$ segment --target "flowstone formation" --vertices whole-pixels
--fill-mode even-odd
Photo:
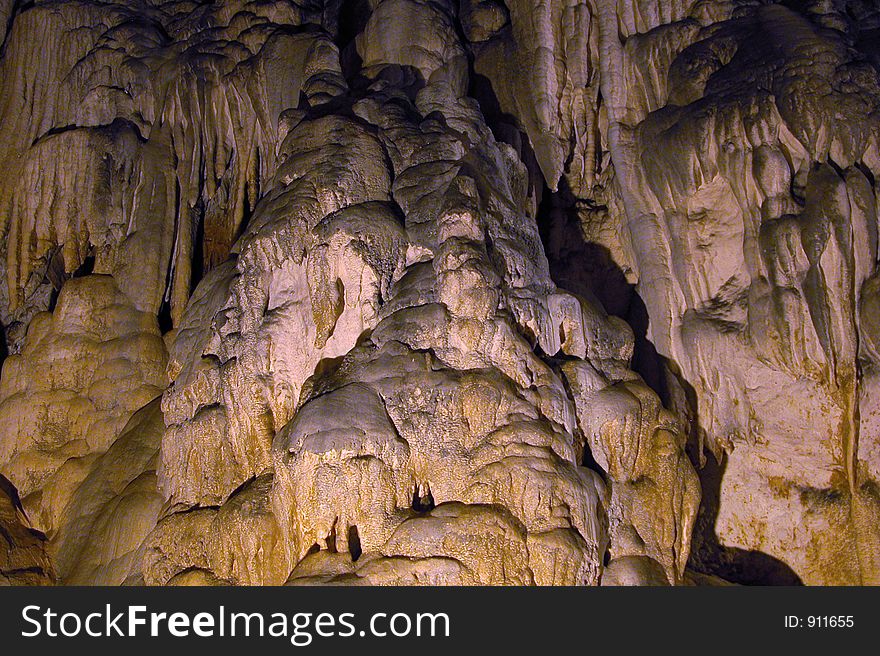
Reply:
[[[869,2],[642,1],[350,0],[0,1],[0,161],[6,173],[0,183],[0,316],[5,338],[0,399],[0,583],[197,585],[647,585],[743,582],[880,583],[880,427],[878,223],[880,12]]]

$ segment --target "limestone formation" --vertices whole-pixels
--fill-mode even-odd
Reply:
[[[30,527],[15,489],[10,482],[3,477],[0,481],[0,536],[3,540],[0,556],[0,585],[51,585],[56,581],[51,562],[46,551],[46,536]]]
[[[867,0],[778,3],[767,0],[228,0],[13,0],[0,3],[0,238],[0,322],[5,336],[0,384],[0,582],[14,584],[285,585],[692,585],[737,583],[880,584],[880,287],[877,180],[880,169],[880,9]]]
[[[100,455],[115,444],[131,415],[158,395],[165,386],[166,352],[155,317],[135,309],[110,276],[90,276],[68,280],[59,294],[54,312],[37,314],[30,323],[21,354],[9,356],[4,362],[0,388],[0,454],[5,474],[15,487],[35,528],[52,535],[65,519],[65,507],[79,484],[88,477]]]

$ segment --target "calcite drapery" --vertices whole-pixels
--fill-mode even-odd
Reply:
[[[0,471],[10,482],[3,524],[14,537],[0,559],[5,580],[26,582],[189,584],[641,584],[708,582],[715,576],[743,582],[867,583],[878,580],[878,296],[878,53],[872,42],[880,11],[855,0],[776,4],[749,0],[351,1],[42,0],[0,3],[0,129],[2,270],[0,317],[8,346],[0,386]]]

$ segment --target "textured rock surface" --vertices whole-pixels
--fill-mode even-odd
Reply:
[[[46,549],[45,536],[31,528],[13,486],[4,478],[0,478],[0,539],[0,585],[51,585],[56,580]]]
[[[35,527],[50,535],[65,518],[64,509],[79,484],[88,476],[98,456],[114,444],[132,413],[157,396],[165,386],[166,352],[155,317],[135,309],[110,276],[91,276],[69,280],[61,291],[54,312],[37,314],[29,325],[22,352],[5,359],[0,387],[0,455],[6,477],[14,484]]]
[[[880,10],[858,0],[776,4],[749,0],[565,0],[187,1],[188,0],[0,2],[0,161],[5,173],[0,183],[0,318],[6,342],[0,382],[1,581],[15,583],[220,585],[225,584],[561,584],[646,585],[738,582],[844,584],[880,582],[880,291],[877,184],[880,167]]]

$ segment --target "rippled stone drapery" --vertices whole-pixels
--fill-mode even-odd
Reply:
[[[859,0],[786,5],[753,1],[496,0],[190,1],[4,1],[0,5],[4,35],[0,61],[0,229],[4,238],[0,312],[7,348],[0,384],[0,472],[9,479],[9,544],[1,574],[10,580],[33,558],[34,582],[186,584],[646,584],[733,581],[877,582],[880,419],[877,415],[877,203],[880,11]]]

